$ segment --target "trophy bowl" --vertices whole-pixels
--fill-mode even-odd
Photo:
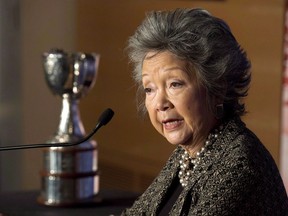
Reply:
[[[96,78],[99,61],[99,55],[94,53],[90,53],[90,54],[78,52],[79,53],[73,53],[69,58],[68,54],[61,50],[57,49],[52,49],[51,51],[43,54],[43,62],[44,66],[45,78],[47,84],[53,93],[58,95],[69,94],[74,97],[78,99],[87,94],[87,93],[94,85]]]

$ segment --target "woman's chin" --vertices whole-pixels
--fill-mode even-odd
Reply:
[[[187,146],[191,145],[193,141],[193,136],[191,136],[186,138],[181,139],[173,137],[165,137],[167,141],[171,144],[177,146],[175,145]]]
[[[166,138],[169,143],[173,145],[181,145],[186,146],[184,145],[189,145],[190,142],[187,141],[190,139],[185,140],[173,139]]]
[[[168,140],[169,143],[175,146],[180,145],[180,143],[176,142],[172,142]]]

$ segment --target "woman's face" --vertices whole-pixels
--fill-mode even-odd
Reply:
[[[212,113],[207,110],[209,110],[206,104],[206,93],[203,87],[200,87],[197,83],[196,78],[188,74],[187,69],[187,62],[179,59],[171,53],[167,51],[159,53],[149,52],[143,62],[142,71],[142,83],[146,94],[145,103],[151,122],[155,129],[167,139],[171,144],[192,145],[201,144],[197,142],[203,142],[204,140],[215,123],[215,119]]]

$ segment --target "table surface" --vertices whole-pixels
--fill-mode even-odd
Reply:
[[[99,216],[120,215],[123,210],[128,207],[132,205],[134,201],[138,196],[138,194],[131,192],[120,191],[114,190],[105,190],[101,191],[97,197],[98,202],[89,202],[76,206],[62,207],[48,206],[42,205],[37,203],[37,198],[41,192],[37,191],[32,191],[10,192],[4,192],[0,193],[0,216],[69,216],[77,216],[81,215],[90,216]],[[99,203],[99,199],[101,200]]]

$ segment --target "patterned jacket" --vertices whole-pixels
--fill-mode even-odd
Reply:
[[[196,215],[223,216],[228,215],[235,216],[239,215],[260,216],[281,216],[288,215],[288,201],[286,192],[283,183],[276,165],[272,157],[256,136],[251,132],[238,117],[229,121],[223,132],[203,157],[200,164],[196,167],[187,187],[184,188],[170,211],[170,215],[175,216]],[[131,208],[125,210],[121,216],[146,216],[158,215],[161,208],[161,204],[169,195],[169,189],[178,175],[180,158],[184,150],[179,146],[175,150],[160,173],[144,193],[136,200]]]

